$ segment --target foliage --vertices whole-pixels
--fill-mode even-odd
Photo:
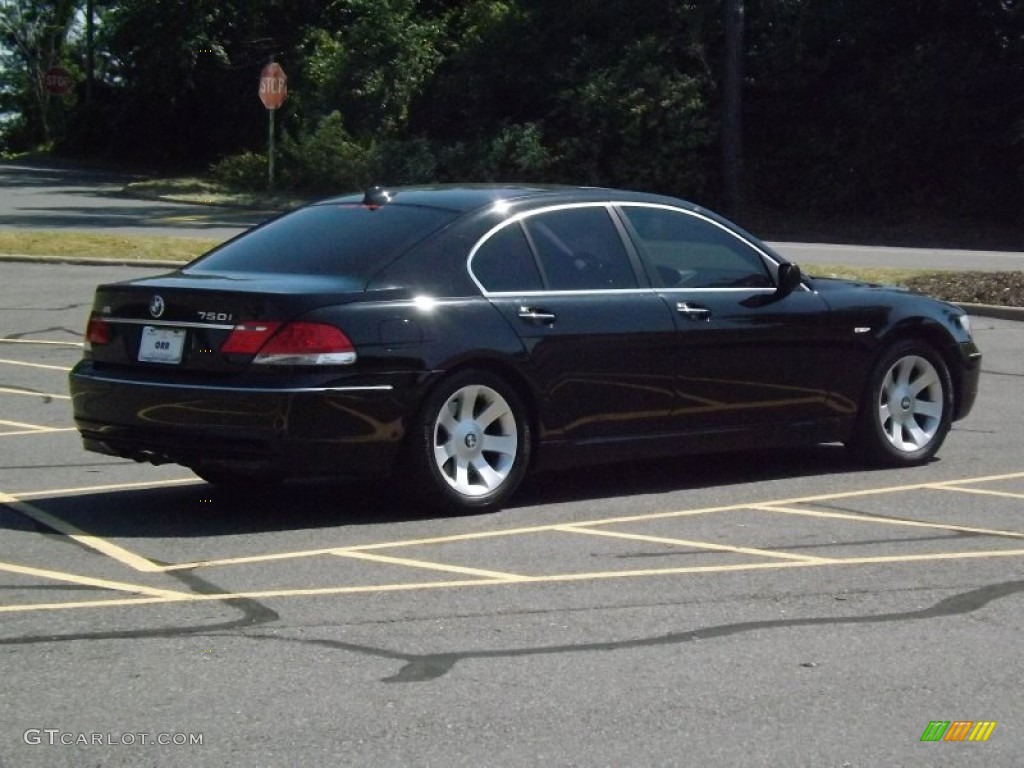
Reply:
[[[187,171],[215,166],[221,178],[256,187],[265,173],[266,113],[256,96],[259,71],[273,57],[288,72],[289,97],[276,116],[281,136],[280,181],[297,189],[329,193],[372,182],[395,183],[505,179],[640,187],[719,204],[724,33],[722,0],[574,0],[205,0],[98,0],[97,80],[91,104],[79,93],[56,106],[36,89],[39,67],[50,54],[80,75],[86,67],[79,23],[84,0],[0,0],[3,65],[0,107],[20,116],[1,128],[11,146],[32,146],[54,135],[62,152],[111,158],[150,168]],[[859,0],[745,0],[745,196],[753,205],[820,214],[980,213],[1012,222],[1024,218],[1024,6],[1020,0],[912,0],[869,4]]]
[[[215,180],[232,189],[247,191],[259,191],[266,188],[268,181],[268,161],[266,155],[258,154],[251,152],[244,152],[239,154],[227,156],[212,165],[209,172]]]
[[[63,123],[65,105],[62,99],[52,96],[45,87],[45,72],[61,62],[77,4],[76,0],[0,0],[0,110],[15,110],[20,117],[12,126],[12,137],[17,148],[29,148],[37,144],[51,142],[54,125]]]
[[[370,180],[368,170],[366,149],[354,141],[345,129],[340,112],[335,111],[320,121],[314,129],[295,138],[286,135],[282,141],[283,169],[282,176],[285,184],[290,187],[316,193],[328,193],[355,190],[366,187]]]

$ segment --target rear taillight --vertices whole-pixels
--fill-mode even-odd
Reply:
[[[249,322],[237,325],[221,349],[222,353],[254,355],[253,363],[268,365],[334,365],[355,363],[357,356],[354,346],[345,334],[336,327],[319,323],[295,322],[287,324]]]
[[[93,345],[105,345],[109,343],[110,339],[110,326],[105,320],[99,317],[91,317],[88,322],[85,334],[84,349],[90,351]]]
[[[226,354],[255,355],[260,349],[280,327],[282,323],[274,322],[246,322],[235,326],[227,340],[221,348],[221,352]]]

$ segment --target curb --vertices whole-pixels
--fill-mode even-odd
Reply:
[[[0,254],[0,262],[21,262],[40,263],[57,265],[61,264],[95,266],[124,266],[146,268],[177,268],[183,266],[188,262],[165,260],[140,260],[112,259],[95,257],[57,256],[39,256],[15,254]],[[951,302],[972,316],[1015,321],[1024,321],[1024,307],[1019,307]]]
[[[183,261],[163,260],[156,259],[140,260],[94,257],[63,256],[27,255],[21,254],[0,254],[0,262],[24,262],[57,265],[61,264],[95,266],[128,266],[148,268],[175,268],[183,266],[188,262]]]
[[[972,316],[1017,321],[1024,321],[1024,307],[1016,307],[993,305],[961,303],[954,303],[959,307]]]

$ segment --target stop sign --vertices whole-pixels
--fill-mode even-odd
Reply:
[[[73,80],[71,74],[65,69],[59,66],[55,66],[48,69],[44,76],[44,80],[45,86],[48,92],[55,95],[63,95],[69,92],[73,84]]]
[[[268,110],[276,110],[282,105],[287,94],[287,78],[279,63],[270,63],[264,67],[261,72],[259,88],[259,98]]]

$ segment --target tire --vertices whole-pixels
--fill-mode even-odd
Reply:
[[[940,355],[927,342],[908,340],[896,343],[884,352],[873,369],[859,412],[851,447],[858,458],[872,465],[896,467],[922,464],[936,455],[950,429],[953,406],[953,388],[948,368]]]
[[[408,486],[413,501],[449,511],[467,512],[492,510],[499,507],[513,494],[527,471],[531,454],[532,432],[528,412],[514,389],[498,376],[487,371],[467,370],[456,373],[444,381],[428,395],[411,429],[407,446],[413,482]]]

